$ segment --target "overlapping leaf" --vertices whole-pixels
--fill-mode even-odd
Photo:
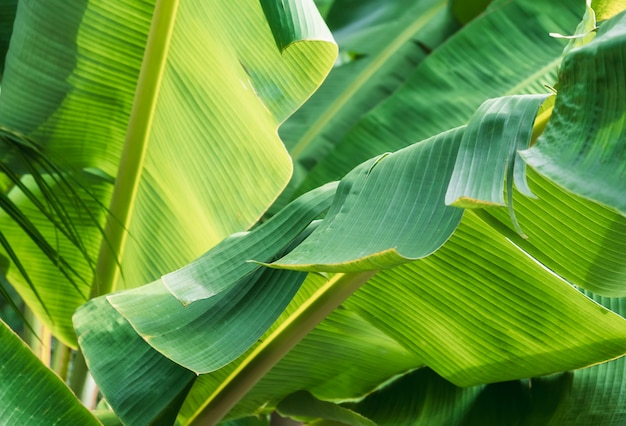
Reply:
[[[307,190],[340,177],[359,163],[384,152],[394,151],[454,127],[466,124],[479,105],[487,99],[507,95],[545,92],[544,84],[553,85],[556,79],[556,70],[561,60],[561,53],[566,42],[549,37],[550,31],[572,35],[584,12],[584,2],[560,1],[493,1],[487,10],[431,53],[407,79],[406,83],[355,124],[331,153],[305,179],[301,191]]]
[[[281,127],[280,134],[300,170],[292,183],[294,187],[300,183],[304,173],[327,155],[357,120],[396,89],[422,60],[458,28],[447,8],[444,1],[430,0],[417,2],[404,0],[392,2],[376,0],[361,1],[341,0],[335,1],[326,19],[340,47],[339,63],[335,66],[322,86],[303,107]]]
[[[89,293],[102,295],[114,287],[137,287],[190,262],[226,236],[251,226],[274,200],[291,176],[291,161],[276,134],[277,126],[318,87],[336,57],[336,46],[310,1],[288,4],[277,1],[209,3],[191,0],[161,4],[153,17],[160,23],[155,26],[142,75],[138,77],[154,8],[151,2],[127,0],[120,2],[39,2],[20,4],[0,98],[0,123],[31,136],[64,166],[93,171],[104,177],[118,177],[110,209],[109,227],[104,241],[92,218],[77,218],[75,225],[92,257],[100,259],[96,278],[87,267],[79,271],[87,284],[78,292],[57,273],[56,267],[23,242],[23,235],[5,220],[2,226],[22,260],[28,264],[52,319],[46,320],[66,344],[76,344],[69,317]],[[27,302],[43,315],[43,309],[15,270],[8,275]],[[58,240],[45,217],[33,215],[32,221],[54,245]],[[112,187],[96,193],[101,204],[108,207]],[[118,261],[122,266],[122,280],[116,283]],[[266,15],[273,7],[276,12],[268,23]],[[296,29],[277,40],[285,28]],[[10,196],[20,198],[18,188]]]
[[[620,69],[626,57],[626,13],[622,13],[601,26],[596,37],[589,43],[574,49],[565,57],[559,75],[558,94],[553,115],[544,133],[535,146],[522,154],[528,163],[556,183],[573,192],[606,205],[626,216],[626,156],[626,107],[623,100],[626,96],[626,76],[614,69]]]
[[[481,425],[485,424],[554,425],[590,425],[606,426],[621,424],[626,418],[626,407],[624,398],[623,379],[626,369],[626,357],[586,369],[545,377],[464,388],[456,387],[428,369],[421,369],[406,375],[388,386],[369,396],[357,404],[347,405],[382,425]],[[624,299],[608,299],[595,296],[596,300],[612,310],[624,314]]]
[[[353,311],[341,308],[335,311],[281,360],[245,397],[229,414],[228,418],[238,418],[257,411],[264,406],[269,412],[284,396],[302,389],[308,389],[318,397],[329,399],[353,398],[360,397],[388,378],[401,373],[417,365],[423,365],[418,358]],[[201,408],[221,384],[225,383],[240,360],[213,373],[200,376],[192,389],[179,418],[184,424],[201,414]],[[298,308],[315,296],[326,279],[318,274],[310,274],[301,288],[283,314],[261,340],[265,339],[284,322],[294,315]],[[379,362],[384,358],[386,362]]]
[[[333,206],[318,229],[306,240],[287,255],[272,264],[276,267],[300,270],[318,271],[349,272],[387,268],[415,259],[427,256],[439,248],[453,233],[461,218],[464,210],[444,205],[445,195],[464,128],[457,128],[394,153],[375,158],[357,167],[342,180]]]

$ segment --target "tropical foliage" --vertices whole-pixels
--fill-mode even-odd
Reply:
[[[0,235],[4,297],[19,311],[15,290],[34,316],[25,316],[32,352],[8,326],[0,323],[0,419],[15,424],[213,424],[222,421],[265,425],[272,411],[302,421],[354,424],[620,424],[625,422],[626,284],[626,75],[622,72],[626,49],[626,6],[619,1],[505,0],[463,2],[396,0],[277,1],[22,0],[2,3],[0,127],[3,142]],[[93,376],[102,400],[87,386],[87,371]]]

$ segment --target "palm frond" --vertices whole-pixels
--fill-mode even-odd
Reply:
[[[0,195],[0,209],[14,221],[34,244],[72,285],[83,298],[88,299],[78,284],[90,285],[87,279],[76,271],[71,261],[67,260],[59,248],[58,239],[63,237],[75,247],[93,272],[95,263],[83,242],[73,220],[78,215],[91,221],[102,231],[97,215],[85,202],[85,194],[92,199],[88,186],[82,182],[74,170],[67,169],[50,159],[36,142],[17,132],[4,128],[0,128],[0,143],[3,153],[0,163],[0,173],[5,183],[3,191]],[[45,301],[41,297],[33,280],[28,271],[28,266],[23,263],[9,241],[0,229],[0,246],[5,255],[19,272],[47,313]],[[13,201],[16,195],[26,198],[38,213],[42,215],[52,224],[56,235],[56,241],[51,241],[43,235],[23,208]],[[0,283],[0,293],[12,308],[19,312],[18,307],[7,290],[7,281],[3,279]]]

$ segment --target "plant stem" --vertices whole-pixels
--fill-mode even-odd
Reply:
[[[33,352],[41,361],[45,365],[49,367],[50,363],[51,333],[49,329],[39,320],[32,310],[25,308],[24,316],[27,323],[30,324],[31,328],[25,326],[24,331],[24,339]]]
[[[82,396],[88,374],[88,368],[81,350],[77,350],[72,364],[72,368],[70,376],[69,385],[70,388],[78,398],[81,398]],[[80,400],[85,404],[87,401]]]
[[[125,141],[116,178],[115,186],[110,203],[107,220],[97,262],[96,271],[91,293],[92,298],[112,292],[120,275],[119,263],[125,244],[148,145],[151,127],[163,74],[178,6],[178,0],[157,0],[141,68]]]
[[[378,271],[369,271],[357,273],[342,273],[334,275],[328,282],[317,291],[288,318],[241,363],[209,398],[190,420],[192,424],[214,425],[276,364],[298,343],[330,313],[374,275]]]
[[[63,381],[66,381],[68,376],[69,365],[71,358],[72,349],[57,340],[51,363],[52,364],[52,368]]]

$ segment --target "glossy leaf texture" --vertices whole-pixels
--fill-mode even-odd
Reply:
[[[405,375],[355,404],[346,404],[347,408],[355,410],[381,425],[464,425],[469,426],[489,424],[550,425],[585,425],[592,424],[600,426],[617,425],[623,423],[626,417],[623,383],[626,358],[620,359],[585,369],[543,377],[464,388],[456,387],[428,369],[420,369]],[[596,300],[615,312],[624,313],[624,299],[610,299],[595,296]]]
[[[98,298],[78,310],[75,316],[76,329],[79,337],[79,341],[91,373],[97,381],[99,388],[119,418],[127,424],[145,424],[159,420],[166,424],[172,424],[180,405],[195,377],[194,373],[182,367],[158,353],[141,338],[134,330],[107,302],[105,298]],[[98,321],[99,327],[92,328],[90,321]],[[110,356],[116,353],[125,353],[123,358]]]
[[[443,0],[381,2],[377,0],[358,1],[350,0],[339,0],[334,2],[328,13],[326,20],[340,47],[338,61],[320,88],[303,107],[296,112],[280,129],[280,134],[295,161],[296,173],[290,185],[294,191],[312,167],[332,151],[334,145],[340,142],[352,125],[370,110],[389,96],[429,54],[459,28]]]
[[[155,4],[137,0],[112,3],[106,1],[74,2],[22,2],[19,6],[0,97],[0,124],[24,133],[41,144],[52,159],[67,168],[86,171],[109,182],[118,176],[114,187],[104,184],[93,189],[99,202],[96,224],[91,217],[75,217],[75,225],[92,259],[100,259],[96,278],[86,262],[77,261],[77,270],[85,282],[78,291],[59,275],[55,266],[22,241],[24,235],[6,219],[1,226],[23,261],[28,263],[50,317],[13,268],[8,277],[30,305],[67,345],[77,344],[70,320],[72,312],[91,294],[102,294],[113,288],[131,288],[147,283],[192,261],[228,235],[249,228],[271,204],[291,177],[291,160],[276,133],[277,126],[318,87],[336,57],[336,46],[311,2],[302,2],[283,9],[282,2],[209,3],[190,0],[158,3],[160,23],[144,56]],[[33,212],[32,221],[50,241],[70,257],[75,256],[63,238],[56,235],[45,218]],[[108,212],[111,231],[103,238],[100,229]],[[277,41],[285,26],[298,29]],[[11,199],[20,200],[20,190],[13,188]],[[116,280],[114,270],[121,264],[121,278]],[[149,65],[139,76],[142,60]],[[68,211],[73,200],[65,200]],[[277,14],[266,15],[274,7]],[[173,13],[162,12],[167,6]]]
[[[549,37],[549,32],[573,33],[584,12],[584,2],[515,0],[517,1],[493,1],[485,12],[458,31],[409,73],[405,83],[360,119],[306,177],[299,191],[303,192],[344,175],[359,163],[385,152],[394,151],[452,128],[467,124],[474,111],[487,99],[508,95],[545,93],[545,84],[553,86],[565,41]]]
[[[623,320],[598,306],[577,292],[569,284],[529,258],[520,246],[552,268],[550,256],[556,254],[563,263],[557,270],[569,281],[580,285],[601,287],[608,281],[613,288],[623,288],[623,242],[622,217],[599,205],[571,195],[530,170],[528,186],[539,199],[530,199],[513,191],[515,209],[524,213],[518,219],[529,237],[527,244],[514,232],[506,211],[495,209],[467,213],[455,235],[437,252],[423,259],[379,273],[312,333],[313,345],[307,338],[252,390],[231,413],[233,418],[262,409],[270,410],[285,396],[299,389],[308,389],[319,398],[331,400],[362,395],[373,389],[376,372],[364,366],[370,363],[380,364],[379,339],[368,347],[375,355],[350,356],[351,333],[344,329],[330,329],[338,317],[366,321],[370,335],[384,336],[411,353],[411,358],[394,355],[384,367],[410,370],[426,364],[435,366],[439,372],[464,385],[508,379],[506,374],[534,375],[582,367],[589,350],[606,359],[621,355],[624,349]],[[231,365],[198,379],[182,411],[181,419],[192,419],[235,367]],[[542,84],[554,84],[564,42],[559,42],[549,60],[520,82],[514,91],[543,93]],[[539,13],[541,24],[552,18],[566,19],[569,5],[511,2],[504,5],[496,1],[490,13],[510,13],[509,7],[538,8],[564,7],[560,14],[552,14],[550,19]],[[327,353],[323,361],[310,360],[305,352],[319,350],[335,339],[346,341]],[[439,49],[444,52],[456,38],[461,38],[484,17],[480,17]],[[568,34],[573,32],[584,10],[581,3],[578,16],[570,15]],[[400,130],[411,122],[399,113],[392,123]],[[379,154],[392,148],[392,138],[381,138]],[[588,329],[580,330],[580,311],[590,316]],[[500,81],[485,81],[480,90],[487,91],[500,85]],[[603,344],[598,341],[597,329],[609,330]],[[416,306],[434,322],[428,323],[416,314]],[[448,306],[448,299],[459,294],[459,305]],[[570,320],[561,321],[561,311],[548,309],[553,306],[566,307],[562,314]],[[373,172],[387,160],[387,156],[367,169]],[[606,327],[591,325],[606,319],[613,325]],[[427,306],[423,299],[425,292],[434,295]],[[484,348],[471,336],[481,335]],[[510,353],[514,353],[519,363],[511,364]],[[498,41],[507,45],[509,38],[503,35]],[[354,161],[356,154],[343,157],[347,161]],[[448,114],[447,118],[453,127],[454,114]],[[438,55],[436,50],[422,66]],[[402,110],[409,114],[412,110],[406,104]],[[434,107],[431,112],[437,120],[438,110]],[[476,95],[477,107],[484,99]],[[465,98],[453,96],[456,104]],[[393,96],[387,102],[391,105],[397,100]],[[555,31],[553,22],[546,31]],[[470,76],[473,67],[468,67],[465,71]],[[524,56],[525,62],[537,59]],[[570,333],[576,338],[561,338]],[[565,349],[572,344],[580,349]],[[575,255],[568,261],[562,261],[571,254]]]
[[[623,100],[626,95],[626,77],[613,69],[619,69],[626,56],[626,13],[621,13],[603,24],[592,41],[571,50],[564,59],[559,74],[558,94],[553,115],[544,133],[535,146],[522,154],[527,162],[541,173],[570,191],[608,206],[626,216],[626,202],[623,195],[626,191],[626,109]]]
[[[150,285],[108,296],[106,302],[98,301],[93,303],[109,303],[117,309],[150,344],[169,357],[197,372],[205,372],[217,369],[241,354],[267,329],[289,302],[304,278],[304,274],[267,270],[249,259],[262,259],[268,261],[311,232],[306,229],[313,220],[327,209],[336,189],[336,184],[329,184],[298,199],[282,212],[250,232],[236,234],[224,240],[198,260]],[[86,329],[93,320],[88,312],[77,317],[77,324]],[[259,330],[255,333],[248,327],[252,323]],[[125,353],[112,351],[116,356],[123,358]],[[149,310],[144,307],[148,304],[154,307]],[[115,317],[119,316],[118,312],[111,311]],[[243,334],[239,329],[248,329]]]
[[[385,154],[359,165],[342,180],[332,207],[318,229],[300,245],[284,257],[273,263],[273,267],[312,271],[335,272],[351,272],[384,269],[412,260],[427,256],[439,248],[453,233],[463,214],[462,209],[446,206],[444,200],[459,145],[465,129],[457,128],[391,154]]]
[[[255,412],[262,406],[269,410],[286,395],[299,389],[307,389],[319,398],[331,399],[352,398],[363,395],[376,386],[376,378],[387,377],[429,364],[447,378],[465,386],[477,383],[500,381],[544,374],[563,369],[581,367],[595,357],[610,359],[623,353],[625,346],[624,320],[597,305],[519,251],[517,247],[472,213],[467,214],[453,238],[437,252],[425,259],[380,272],[297,346],[230,412],[233,417]],[[212,374],[200,376],[182,411],[183,418],[196,416],[201,404],[235,367],[231,365]],[[295,298],[295,306],[316,295],[305,287]],[[293,307],[278,322],[285,321]]]
[[[2,392],[0,399],[0,417],[5,424],[54,425],[80,424],[85,425],[96,425],[100,424],[92,414],[81,403],[64,383],[36,357],[17,335],[12,332],[5,323],[0,321],[0,372],[0,385]]]

